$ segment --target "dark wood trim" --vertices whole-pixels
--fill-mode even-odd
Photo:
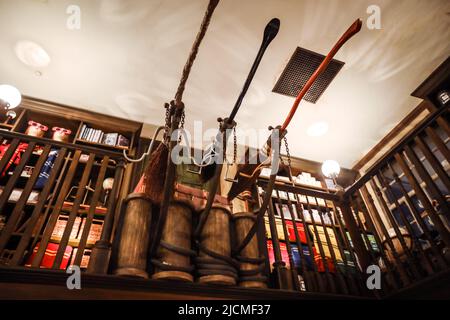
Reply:
[[[376,157],[378,153],[397,137],[402,134],[405,128],[414,120],[425,110],[429,110],[429,102],[423,101],[417,106],[407,115],[386,135],[365,155],[353,166],[352,170],[359,171],[366,164]],[[405,135],[409,133],[403,133]]]
[[[449,77],[450,73],[450,57],[447,58],[437,69],[432,72],[430,76],[415,89],[411,94],[412,96],[423,99],[427,99],[430,95],[434,93],[443,82]]]
[[[110,275],[97,275],[82,273],[81,278],[81,290],[67,290],[66,283],[69,274],[59,270],[49,270],[18,267],[13,268],[5,267],[0,267],[0,299],[135,299],[176,299],[180,300],[191,299],[253,299],[257,300],[264,299],[301,299],[305,300],[312,299],[350,299],[369,300],[367,297],[350,296],[322,293],[312,293],[273,289],[252,289],[233,286],[228,287],[205,285],[197,283],[170,282],[164,281],[122,277]]]
[[[121,128],[130,131],[136,132],[139,137],[143,124],[138,122],[113,116],[107,115],[62,104],[28,96],[23,96],[20,107],[23,107],[27,109],[41,113],[49,114],[56,114],[67,119],[72,120],[92,122],[97,123],[101,122],[105,126],[110,126],[113,128],[120,124]]]

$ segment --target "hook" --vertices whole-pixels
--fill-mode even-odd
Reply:
[[[165,129],[165,127],[163,126],[161,126],[157,128],[154,134],[151,142],[149,146],[147,151],[141,155],[141,157],[137,159],[133,159],[129,158],[127,154],[126,155],[126,150],[123,150],[123,154],[125,158],[127,161],[135,163],[140,162],[147,156],[150,155],[153,150],[154,143],[158,135],[161,130]]]

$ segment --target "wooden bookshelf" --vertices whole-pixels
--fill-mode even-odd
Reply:
[[[81,234],[65,243],[60,243],[62,239],[46,232],[50,218],[56,214],[67,218],[73,214],[91,224],[90,233],[94,224],[102,223],[109,213],[104,202],[107,192],[103,188],[103,181],[108,178],[114,178],[119,167],[122,172],[118,197],[112,202],[121,201],[128,193],[133,172],[133,165],[122,165],[123,158],[122,151],[126,150],[130,156],[135,156],[142,128],[142,123],[114,117],[28,97],[23,97],[21,105],[15,109],[17,115],[15,119],[9,120],[0,117],[0,128],[5,130],[0,130],[1,144],[8,145],[16,143],[24,149],[18,161],[11,166],[4,166],[4,173],[0,178],[0,197],[4,203],[3,209],[0,214],[6,216],[6,220],[15,215],[19,229],[12,231],[4,251],[14,253],[22,237],[29,237],[26,248],[21,249],[20,260],[16,262],[19,266],[24,264],[38,242],[47,241],[64,246],[68,245],[77,248],[80,244]],[[107,133],[116,133],[125,137],[129,142],[128,146],[115,146],[79,139],[81,129],[84,124]],[[55,152],[65,151],[50,189],[36,185],[45,163],[49,160],[49,156],[42,158],[42,148]],[[37,122],[48,128],[42,137],[26,135],[29,121]],[[71,131],[67,141],[54,141],[52,127],[66,128]],[[73,205],[79,195],[77,191],[82,188],[81,203],[76,213],[72,213]],[[90,217],[90,206],[98,185],[100,189],[97,193],[98,199],[92,215]],[[95,243],[88,236],[84,249],[89,251]],[[83,156],[94,156],[94,160],[75,160],[75,154]],[[25,201],[21,196],[25,190],[32,192],[33,197]],[[26,228],[33,214],[36,218],[31,232]],[[120,208],[113,206],[112,215],[116,215]],[[16,169],[19,164],[25,165],[19,174]],[[30,144],[37,145],[31,152],[27,149]],[[101,170],[103,170],[102,181],[97,181]],[[34,171],[40,161],[39,173]],[[91,166],[89,174],[85,174],[88,165]],[[28,183],[33,175],[35,179],[33,183]],[[29,154],[27,159],[23,161],[25,153]],[[28,173],[24,177],[25,167]],[[48,172],[54,170],[52,165]],[[104,164],[106,158],[108,163]]]

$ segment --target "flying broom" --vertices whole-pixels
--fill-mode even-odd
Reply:
[[[210,0],[198,33],[192,47],[187,61],[183,69],[181,79],[173,101],[169,104],[165,103],[166,113],[163,140],[152,153],[153,143],[145,154],[150,156],[147,166],[134,191],[136,193],[145,193],[154,204],[160,205],[163,201],[168,163],[171,161],[169,157],[171,146],[170,136],[172,131],[178,129],[179,123],[179,119],[184,111],[184,106],[182,100],[184,89],[199,48],[200,44],[204,37],[211,19],[213,13],[220,0]],[[154,136],[156,137],[161,128],[158,129]],[[141,161],[142,157],[134,161]],[[178,117],[178,122],[174,120]],[[174,119],[174,115],[178,116]],[[127,157],[128,160],[132,161]]]
[[[233,183],[228,194],[228,199],[231,200],[244,191],[248,190],[256,180],[260,173],[263,167],[272,166],[272,169],[269,181],[262,204],[258,213],[256,221],[242,242],[233,250],[234,254],[238,254],[251,240],[256,232],[261,219],[264,215],[272,193],[273,186],[277,173],[279,148],[281,140],[287,133],[287,128],[296,112],[300,102],[318,77],[323,73],[337,52],[347,41],[361,30],[362,21],[358,18],[346,31],[337,42],[328,54],[303,87],[296,98],[290,111],[282,125],[274,128],[269,127],[272,132],[263,148],[256,154],[250,157],[247,150],[246,158],[250,161],[239,166]],[[278,152],[273,152],[276,147]]]

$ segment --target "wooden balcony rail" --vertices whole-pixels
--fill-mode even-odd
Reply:
[[[419,282],[423,282],[438,274],[447,274],[450,270],[450,182],[449,173],[450,169],[448,105],[435,110],[379,160],[359,179],[345,191],[343,198],[353,203],[353,208],[359,208],[358,213],[354,212],[354,219],[361,228],[373,232],[380,251],[378,256],[371,255],[371,262],[380,266],[386,278],[387,293],[393,293],[397,290],[410,287]],[[366,223],[359,221],[360,217],[364,217]]]
[[[4,217],[5,223],[0,234],[0,263],[9,267],[26,266],[35,268],[64,269],[71,265],[84,265],[84,261],[89,260],[89,266],[99,260],[96,251],[111,243],[112,226],[115,219],[116,202],[121,184],[124,164],[121,153],[88,146],[72,144],[6,131],[0,133],[0,145],[4,151],[0,160],[1,177],[0,214]],[[114,178],[111,192],[104,190],[103,183],[106,177]],[[100,223],[101,231],[95,238],[90,235],[95,220]],[[109,261],[102,258],[103,268],[107,268]],[[106,199],[107,194],[108,203],[104,203],[101,198]],[[80,226],[81,214],[84,222]],[[25,169],[32,170],[30,175]]]

